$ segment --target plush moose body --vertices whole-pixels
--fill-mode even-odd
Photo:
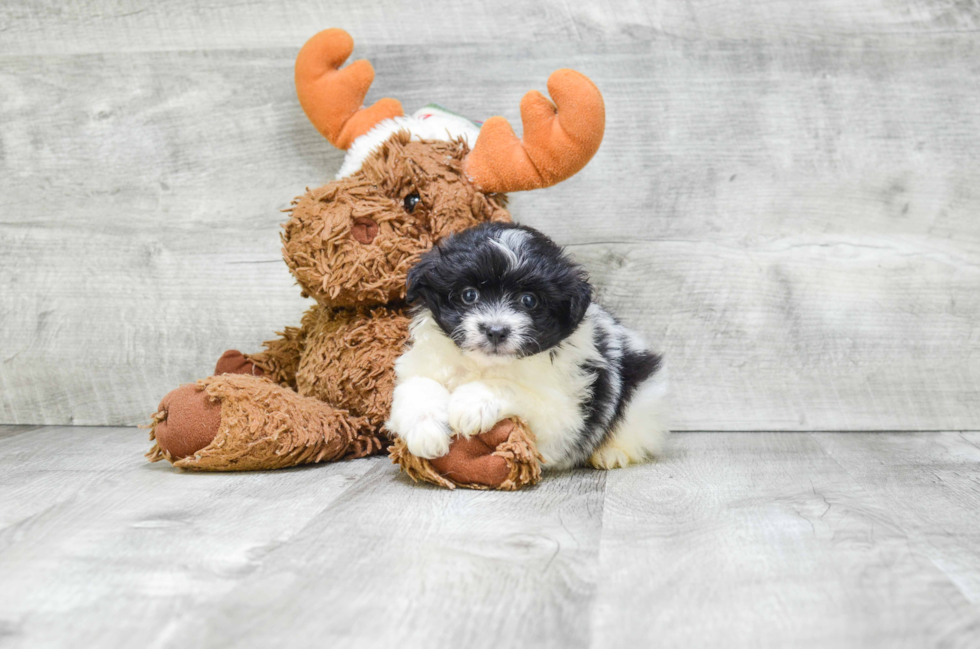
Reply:
[[[502,118],[491,118],[482,127],[438,108],[427,108],[407,118],[396,100],[383,99],[367,109],[361,105],[373,78],[373,68],[363,59],[340,70],[353,48],[353,40],[343,30],[333,29],[316,34],[302,49],[296,61],[296,83],[300,102],[313,124],[332,143],[348,152],[336,179],[295,199],[282,236],[284,259],[305,295],[316,300],[297,327],[288,327],[259,354],[224,353],[212,376],[166,394],[152,422],[150,460],[167,459],[180,468],[223,471],[268,469],[382,453],[391,443],[382,427],[389,411],[394,383],[394,363],[408,340],[409,315],[405,297],[406,275],[419,256],[444,237],[480,223],[510,220],[504,192],[549,186],[571,176],[587,163],[600,144],[605,123],[602,97],[588,78],[570,70],[560,70],[549,78],[549,90],[557,105],[533,91],[522,100],[523,142]],[[413,477],[445,486],[514,489],[536,481],[541,472],[532,434],[520,420],[505,420],[483,435],[454,441],[448,456],[430,461],[411,456],[397,439],[390,454]]]

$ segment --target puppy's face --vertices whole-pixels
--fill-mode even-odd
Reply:
[[[533,355],[550,349],[572,334],[580,323],[591,301],[591,288],[584,270],[566,257],[560,247],[540,232],[524,226],[494,223],[476,227],[452,236],[425,254],[408,275],[408,300],[427,308],[444,332],[465,352],[480,358],[502,361]]]

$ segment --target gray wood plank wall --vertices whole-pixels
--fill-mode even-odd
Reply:
[[[278,226],[291,197],[335,174],[342,157],[308,125],[294,98],[290,68],[297,49],[315,31],[332,25],[347,28],[378,73],[369,100],[390,94],[412,109],[433,101],[479,119],[500,113],[519,125],[518,100],[559,67],[575,67],[594,79],[608,100],[605,144],[586,170],[560,187],[512,197],[514,216],[554,235],[590,267],[604,303],[666,351],[674,387],[675,427],[690,430],[915,430],[971,428],[980,418],[980,7],[977,2],[848,0],[491,3],[310,2],[38,2],[7,0],[0,13],[0,423],[130,424],[144,422],[165,391],[206,374],[224,348],[254,349],[277,329],[296,322],[305,305],[279,257]]]

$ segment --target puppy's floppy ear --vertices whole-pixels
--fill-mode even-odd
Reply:
[[[434,247],[423,255],[418,263],[410,269],[407,275],[407,283],[406,300],[411,304],[421,301],[428,305],[427,295],[431,288],[431,273],[438,264],[440,252],[438,247]]]
[[[568,294],[570,323],[575,327],[581,322],[584,317],[586,312],[592,301],[593,288],[585,276],[583,271],[578,278],[574,289]]]

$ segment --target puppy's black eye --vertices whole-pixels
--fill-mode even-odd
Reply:
[[[528,309],[532,309],[536,307],[538,303],[537,297],[533,294],[529,293],[524,293],[526,294],[521,295],[520,301],[523,306]]]
[[[413,192],[405,197],[403,203],[405,211],[409,213],[413,213],[416,207],[420,201],[420,197],[417,192]]]
[[[464,304],[469,305],[475,304],[479,298],[479,292],[474,288],[470,287],[465,289],[461,294],[461,298]]]

